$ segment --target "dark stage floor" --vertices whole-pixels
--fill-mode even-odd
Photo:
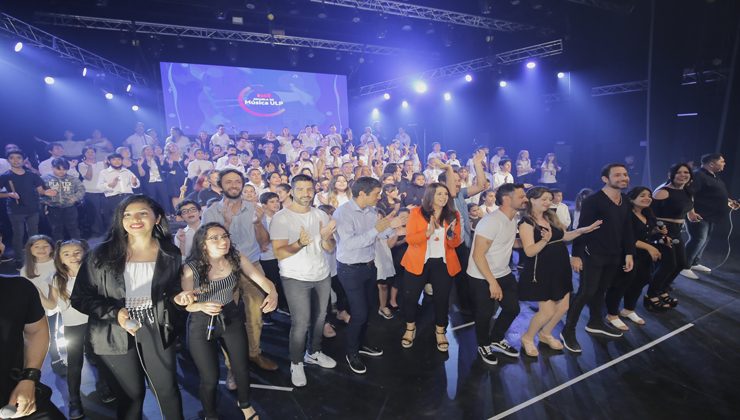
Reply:
[[[610,340],[590,337],[579,325],[578,337],[585,351],[580,355],[554,352],[541,347],[539,359],[499,357],[499,366],[489,367],[478,361],[472,324],[453,308],[448,336],[451,343],[448,355],[439,354],[434,345],[431,302],[425,297],[417,341],[412,349],[404,350],[399,345],[404,323],[399,319],[385,320],[374,314],[368,334],[386,350],[382,358],[365,358],[369,372],[362,377],[352,374],[343,359],[343,331],[340,326],[337,338],[325,340],[325,352],[340,361],[333,371],[311,366],[306,367],[309,385],[297,390],[291,386],[287,351],[288,317],[274,316],[275,324],[264,328],[262,349],[281,363],[279,372],[252,371],[253,390],[252,399],[262,419],[398,419],[444,418],[465,419],[510,418],[533,419],[679,419],[698,418],[713,419],[736,418],[740,408],[737,392],[740,387],[740,338],[737,320],[740,316],[740,263],[734,258],[720,269],[698,281],[679,277],[675,284],[680,304],[675,310],[659,315],[649,314],[640,307],[638,311],[648,322],[642,328],[629,323],[631,329],[622,339]],[[186,418],[197,419],[201,408],[197,396],[197,375],[193,364],[181,355],[179,372]],[[94,380],[86,365],[83,381],[84,404],[89,419],[114,418],[113,407],[102,404],[94,393]],[[66,381],[52,373],[47,361],[43,381],[54,388],[53,401],[66,413]],[[528,304],[522,303],[522,314],[509,332],[508,339],[516,348],[533,312]],[[222,418],[240,419],[234,396],[222,384],[220,402]],[[150,392],[145,407],[146,418],[160,418],[156,403]],[[720,258],[709,258],[710,266],[716,265]]]

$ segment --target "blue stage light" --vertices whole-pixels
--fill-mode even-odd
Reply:
[[[23,48],[23,43],[21,42],[17,42],[14,47],[14,50],[16,53],[21,51]]]
[[[49,85],[53,85],[55,83],[55,79],[54,78],[50,76],[46,76],[44,79],[45,83]]]

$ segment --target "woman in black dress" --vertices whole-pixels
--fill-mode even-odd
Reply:
[[[535,334],[538,334],[539,341],[546,344],[554,350],[562,350],[563,344],[552,335],[553,328],[567,312],[569,305],[569,296],[573,289],[569,253],[565,243],[599,228],[602,222],[598,221],[589,226],[572,231],[567,231],[550,207],[553,195],[546,187],[536,187],[529,190],[527,194],[528,200],[519,225],[519,232],[523,249],[522,261],[523,265],[518,284],[519,299],[523,301],[537,301],[539,309],[530,322],[527,332],[521,336],[522,347],[528,356],[537,357],[539,353],[534,343]]]

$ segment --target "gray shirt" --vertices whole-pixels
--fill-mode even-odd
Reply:
[[[376,230],[375,225],[378,221],[377,210],[373,205],[361,209],[357,204],[354,198],[338,207],[332,216],[336,221],[336,255],[337,261],[346,264],[366,263],[375,260],[375,244],[376,238],[380,232]]]
[[[462,224],[462,234],[465,245],[469,248],[471,247],[471,224],[469,220],[469,213],[467,207],[466,199],[468,194],[468,188],[464,187],[459,190],[457,195],[454,199],[454,203],[457,210],[461,216]]]
[[[254,223],[255,213],[255,205],[249,201],[242,200],[242,206],[240,211],[233,216],[231,224],[228,230],[231,236],[231,240],[234,244],[237,250],[248,258],[250,262],[258,262],[260,259],[260,247],[256,239],[256,235]],[[225,220],[223,215],[224,207],[224,201],[222,200],[212,204],[203,214],[201,223],[204,225],[211,222],[216,222],[225,225]]]

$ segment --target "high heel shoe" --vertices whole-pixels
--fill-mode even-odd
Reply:
[[[646,309],[650,312],[664,312],[669,309],[670,309],[670,305],[663,302],[657,297],[651,298],[645,295],[643,299],[643,304]]]
[[[446,338],[446,332],[447,332],[446,328],[441,331],[434,330],[437,338],[437,346],[436,344],[437,349],[441,352],[447,352],[449,348],[449,343]],[[440,336],[444,339],[440,341],[439,339]]]
[[[523,337],[522,336],[521,341],[522,347],[524,351],[525,354],[530,357],[538,357],[539,353],[534,343],[534,340],[529,340]]]
[[[539,332],[538,337],[540,342],[545,344],[553,350],[559,351],[563,350],[564,347],[561,341],[557,340],[556,338],[551,335],[545,335]]]
[[[411,338],[409,339],[402,337],[401,344],[403,348],[411,348],[413,345],[415,339],[416,331],[416,327],[415,327],[411,329],[407,328],[406,329],[407,332],[411,332]]]

